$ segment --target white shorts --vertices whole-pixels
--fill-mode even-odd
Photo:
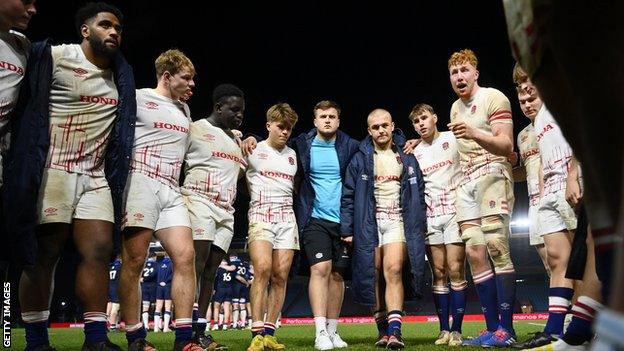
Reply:
[[[456,204],[457,218],[458,222],[486,217],[493,215],[511,215],[513,208],[514,197],[512,181],[501,172],[493,172],[495,173],[486,174],[471,180],[459,186],[457,190]]]
[[[139,227],[151,229],[155,231],[176,226],[190,227],[190,222],[188,212],[182,196],[178,189],[173,188],[163,183],[144,174],[136,172],[130,172],[128,178],[125,189],[123,202],[124,204],[122,228],[131,227]]]
[[[541,235],[540,236],[540,231],[539,220],[537,216],[539,204],[531,206],[530,204],[528,211],[529,229],[529,235],[530,245],[533,246],[543,245],[544,241]]]
[[[539,225],[539,234],[543,236],[549,234],[566,230],[574,230],[577,226],[577,219],[573,209],[568,203],[565,198],[565,190],[562,189],[555,192],[546,194],[540,199],[537,217]]]
[[[248,243],[258,240],[268,241],[273,245],[273,249],[282,249],[299,250],[299,245],[298,230],[296,222],[281,222],[277,223],[257,222],[249,222],[248,237]]]
[[[406,242],[404,231],[404,223],[402,219],[377,219],[378,235],[378,247],[382,247],[384,245],[392,243],[402,242]]]
[[[110,189],[104,176],[93,176],[77,173],[72,173],[56,169],[44,168],[37,206],[38,224],[53,223],[71,223],[73,219],[81,219],[102,220],[114,223],[114,212]]]
[[[193,235],[193,240],[198,240],[211,241],[226,253],[229,249],[234,231],[234,219],[233,214],[218,206],[208,199],[202,196],[192,193],[183,190],[184,194],[184,200],[187,206]]]
[[[426,245],[445,245],[459,243],[464,243],[460,236],[459,227],[457,223],[456,214],[447,214],[428,218],[427,219],[427,235],[425,239]]]

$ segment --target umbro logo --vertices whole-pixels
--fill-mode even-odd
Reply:
[[[150,101],[146,102],[145,104],[148,109],[158,109],[158,105],[159,106],[157,103]]]
[[[79,68],[72,69],[75,74],[74,76],[77,77],[84,77],[88,72],[88,71],[84,69],[79,67]]]

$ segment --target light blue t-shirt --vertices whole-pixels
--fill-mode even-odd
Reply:
[[[342,184],[338,156],[335,147],[335,141],[326,142],[316,137],[312,143],[310,156],[311,160],[310,169],[310,175],[311,183],[316,195],[313,206],[312,214],[312,218],[323,219],[336,223],[340,223],[340,211]]]

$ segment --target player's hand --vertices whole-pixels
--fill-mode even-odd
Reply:
[[[243,154],[243,156],[248,156],[252,154],[257,145],[257,141],[255,137],[251,136],[242,141],[241,145],[241,149]]]
[[[461,121],[459,122],[454,122],[447,125],[450,131],[452,131],[456,138],[459,138],[473,140],[476,138],[477,133],[476,129],[468,125],[465,122]]]
[[[142,276],[140,279],[140,283],[143,283],[144,280]]]
[[[164,282],[160,282],[159,285],[163,287],[167,284]]]
[[[243,137],[243,133],[239,130],[235,129],[231,129],[231,131],[235,137],[239,138],[239,139]]]
[[[516,167],[519,159],[518,156],[519,155],[515,152],[512,152],[511,154],[507,156],[507,158],[510,163],[512,167]]]
[[[341,240],[346,243],[350,245],[353,243],[353,235],[348,235],[350,236],[345,236],[341,237]]]
[[[579,181],[575,179],[568,179],[565,194],[566,199],[570,206],[574,208],[580,201],[582,197]]]
[[[409,139],[411,140],[407,140],[405,144],[403,149],[404,153],[408,154],[412,153],[415,148],[421,141],[421,139]]]

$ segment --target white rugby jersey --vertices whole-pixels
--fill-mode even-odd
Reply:
[[[493,135],[491,125],[498,123],[512,124],[512,117],[510,103],[503,93],[493,88],[480,87],[471,99],[465,102],[459,99],[454,102],[451,108],[451,122],[455,122],[464,121],[468,125],[478,129],[483,133],[489,135]],[[483,175],[498,172],[502,172],[511,180],[511,166],[506,157],[494,155],[486,150],[474,141],[461,138],[457,140],[461,167],[467,181],[478,178]]]
[[[376,219],[401,219],[400,189],[401,175],[403,167],[400,156],[391,149],[386,150],[375,150],[373,158],[374,160],[374,192],[376,203]]]
[[[566,189],[566,182],[571,160],[573,153],[571,148],[565,139],[558,125],[544,104],[536,116],[534,122],[534,127],[541,157],[544,183],[544,194],[548,194],[560,190]]]
[[[287,146],[281,151],[275,149],[268,145],[267,141],[261,141],[253,152],[247,159],[248,165],[246,176],[251,198],[248,215],[250,222],[266,222],[270,223],[283,222],[295,222],[293,207],[293,197],[294,179],[297,169],[297,161],[295,151]]]
[[[152,89],[141,89],[136,91],[137,109],[137,118],[133,151],[133,159],[131,163],[131,171],[142,173],[165,184],[175,188],[179,187],[179,178],[182,164],[188,144],[189,127],[191,122],[189,109],[186,103],[174,100],[158,94]]]
[[[6,142],[4,139],[8,131],[8,119],[17,101],[20,85],[24,77],[27,61],[27,57],[30,47],[30,43],[26,37],[19,33],[11,31],[7,32],[0,31],[0,153],[6,150]]]
[[[541,158],[533,124],[530,124],[518,134],[517,141],[522,163],[525,166],[529,200],[529,206],[534,206],[538,205],[540,192],[539,185],[539,170],[541,166]]]
[[[457,141],[453,133],[449,131],[445,131],[440,133],[430,144],[423,140],[419,144],[415,149],[413,153],[418,161],[425,181],[425,199],[427,206],[427,216],[432,217],[456,213],[455,204],[456,194],[456,190],[463,178],[460,164]]]
[[[233,204],[236,197],[239,172],[246,168],[247,164],[243,157],[238,143],[229,136],[220,128],[214,126],[204,118],[194,122],[190,126],[189,143],[188,150],[185,156],[185,180],[181,191],[186,194],[193,193],[206,198],[230,213],[234,212]]]
[[[50,145],[47,157],[46,167],[70,172],[101,176],[104,176],[103,165],[105,152],[109,137],[116,114],[118,99],[118,93],[113,78],[113,71],[109,69],[101,69],[87,60],[80,46],[76,44],[52,46],[53,74],[50,96]]]

